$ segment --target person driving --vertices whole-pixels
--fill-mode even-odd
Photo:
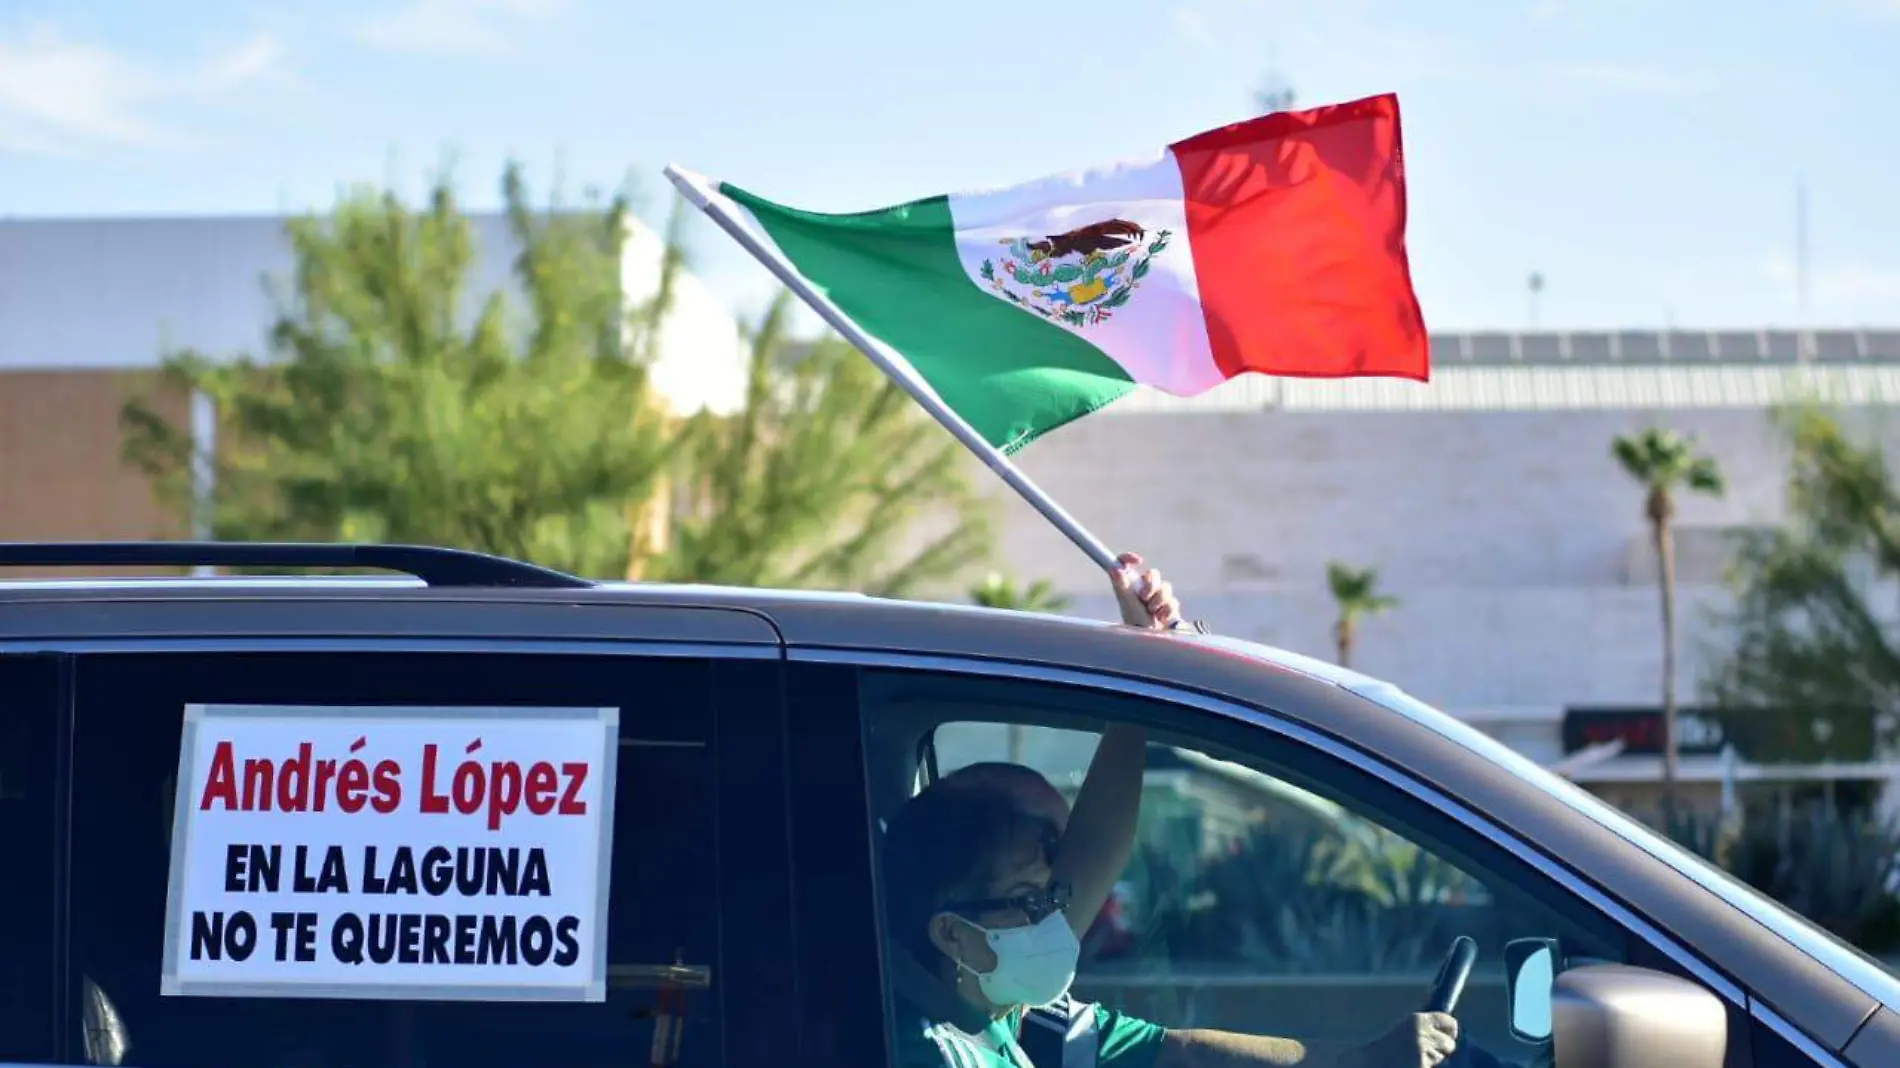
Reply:
[[[887,824],[884,853],[887,917],[892,934],[898,1068],[1070,1068],[1069,1050],[1082,1046],[1081,1062],[1101,1068],[1211,1068],[1228,1065],[1299,1066],[1303,1068],[1434,1068],[1457,1048],[1457,1022],[1446,1013],[1413,1013],[1367,1044],[1325,1047],[1292,1039],[1199,1029],[1171,1029],[1069,997],[1079,960],[1081,938],[1105,903],[1133,853],[1147,741],[1140,727],[1114,723],[1105,728],[1072,810],[1060,793],[1033,768],[990,762],[959,769],[905,802]],[[1154,629],[1181,627],[1180,605],[1158,571],[1146,570],[1137,584],[1127,578],[1143,561],[1130,553],[1113,579],[1124,623]]]

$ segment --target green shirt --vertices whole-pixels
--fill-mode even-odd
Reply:
[[[946,1023],[934,1023],[919,1016],[910,1016],[896,1030],[896,1068],[1032,1068],[1016,1039],[1024,1013],[1020,1009],[993,1022],[978,1035],[969,1035]],[[1097,1068],[1154,1068],[1167,1029],[1098,1005],[1094,1006],[1098,1043]],[[1033,1068],[1057,1068],[1061,1066],[1042,1065]]]

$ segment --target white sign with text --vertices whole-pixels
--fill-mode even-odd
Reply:
[[[604,1001],[618,709],[609,708],[349,707],[194,705],[186,709],[174,820],[161,993],[184,996]]]

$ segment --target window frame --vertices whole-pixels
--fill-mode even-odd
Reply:
[[[1850,1068],[1849,1062],[1819,1044],[1784,1016],[1757,999],[1708,960],[1547,853],[1414,774],[1345,741],[1289,719],[1271,709],[1170,684],[1087,669],[944,654],[923,654],[852,648],[788,648],[788,687],[795,695],[807,673],[816,668],[859,670],[906,670],[972,678],[1012,679],[1103,692],[1187,708],[1274,733],[1284,742],[1305,747],[1321,758],[1378,778],[1419,802],[1427,812],[1520,857],[1528,868],[1583,902],[1624,933],[1634,965],[1665,970],[1698,983],[1722,1000],[1729,1011],[1731,1044],[1745,1050],[1752,1046],[1749,1020],[1766,1027],[1810,1055],[1818,1065]],[[865,710],[855,689],[849,700],[833,699],[811,714],[832,717],[847,715],[859,736],[852,744],[860,783],[868,784],[863,733]],[[881,947],[884,937],[882,889],[875,870],[857,906],[874,918]],[[875,818],[868,791],[861,785],[855,819],[869,833]],[[851,922],[835,900],[820,919],[831,926]],[[883,1011],[887,1043],[890,1019],[887,985],[876,994]],[[796,797],[801,775],[794,766],[792,785]],[[1743,1052],[1736,1064],[1749,1064],[1749,1053]],[[880,950],[877,967],[880,975],[885,967]]]
[[[42,722],[28,725],[25,735],[30,741],[45,744],[46,763],[35,765],[44,777],[47,794],[43,825],[38,828],[39,846],[34,858],[43,864],[38,878],[49,902],[48,922],[41,934],[45,941],[27,953],[29,965],[46,967],[38,999],[49,1011],[39,1033],[17,1046],[21,1059],[56,1056],[62,1039],[67,1009],[64,976],[68,969],[67,946],[63,933],[66,916],[68,866],[64,863],[69,790],[66,755],[71,751],[67,731],[71,689],[69,668],[58,656],[29,651],[14,651],[0,647],[0,678],[17,671],[27,673],[44,671],[50,678],[28,679],[27,695],[35,701],[45,700],[45,707],[36,711]],[[35,683],[45,683],[45,692],[39,692]]]
[[[718,838],[713,860],[720,876],[712,939],[717,948],[711,991],[718,1023],[708,1043],[720,1047],[711,1059],[721,1065],[782,1068],[783,1059],[746,1051],[735,1035],[759,1024],[796,1030],[800,1025],[795,1005],[784,995],[779,963],[789,951],[791,899],[785,880],[758,879],[759,874],[789,870],[791,859],[785,838],[768,824],[746,818],[760,802],[784,796],[783,650],[775,645],[728,642],[467,637],[184,637],[0,642],[0,654],[31,651],[59,661],[60,683],[57,729],[62,740],[56,773],[63,799],[86,784],[75,781],[76,755],[71,736],[81,712],[73,681],[82,670],[120,654],[206,658],[243,654],[325,657],[363,653],[432,656],[580,657],[616,662],[692,659],[709,663],[703,708],[712,721],[708,737],[714,781],[710,821]],[[53,979],[60,1002],[52,1064],[83,1064],[81,977],[70,964],[76,928],[69,893],[62,893],[54,921],[62,968]],[[76,849],[71,801],[61,806],[55,831],[62,888],[69,880]],[[731,1006],[745,1006],[746,1020],[735,1020]]]

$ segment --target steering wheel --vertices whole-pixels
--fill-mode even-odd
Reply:
[[[1449,1013],[1454,1012],[1479,956],[1478,944],[1470,937],[1461,935],[1454,939],[1429,990],[1424,1012]]]

